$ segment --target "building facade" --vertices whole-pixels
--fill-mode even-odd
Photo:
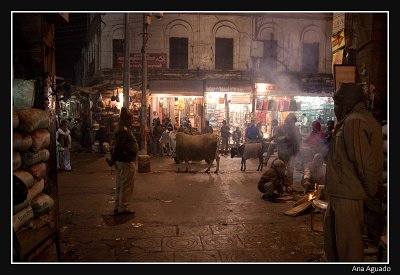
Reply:
[[[333,117],[333,106],[328,98],[333,93],[331,36],[332,32],[332,14],[328,13],[164,13],[158,16],[154,14],[130,13],[127,25],[123,13],[99,13],[90,15],[87,45],[82,51],[82,61],[77,65],[81,67],[77,76],[82,87],[91,87],[91,92],[101,94],[104,101],[123,92],[125,34],[126,26],[129,32],[130,75],[130,108],[135,109],[141,108],[141,101],[143,77],[142,56],[143,44],[147,59],[147,78],[146,101],[149,126],[154,118],[164,119],[178,117],[179,122],[188,117],[194,127],[200,132],[208,119],[217,132],[224,118],[231,127],[244,127],[252,120],[262,123],[266,134],[272,119],[278,119],[281,123],[289,112],[295,112],[299,117],[306,111],[313,120],[322,115],[326,120]]]

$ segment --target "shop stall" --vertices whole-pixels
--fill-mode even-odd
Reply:
[[[247,125],[251,120],[252,104],[253,95],[252,97],[252,87],[248,81],[225,79],[214,79],[206,81],[204,96],[205,104],[205,119],[209,120],[211,126],[213,127],[214,133],[219,134],[223,119],[227,121],[227,125],[230,127],[232,133],[238,126],[243,134]],[[231,139],[229,143],[234,143]]]
[[[167,119],[170,119],[172,123],[175,117],[177,117],[180,126],[188,118],[190,122],[194,131],[201,132],[202,124],[201,118],[203,109],[202,108],[203,104],[203,100],[202,96],[184,96],[177,94],[152,94],[151,107],[152,119],[159,118],[161,123]]]
[[[204,121],[202,121],[203,109],[203,81],[199,80],[150,80],[149,83],[151,98],[150,117],[152,122],[154,118],[159,118],[161,122],[167,118],[173,121],[177,116],[180,125],[188,118],[191,123],[193,129],[200,133],[203,125],[204,125]]]
[[[302,120],[302,115],[306,114],[307,120],[307,124],[302,127],[301,135],[308,135],[311,130],[310,124],[316,120],[320,121],[323,128],[328,120],[335,120],[332,97],[325,94],[313,93],[308,93],[295,90],[281,90],[276,84],[258,83],[256,85],[256,112],[257,122],[262,124],[262,130],[264,134],[264,138],[270,137],[272,129],[271,124],[272,120],[276,119],[278,121],[278,125],[282,125],[285,119],[289,113],[295,113],[298,121],[297,125],[300,127],[300,124]]]
[[[231,127],[231,131],[233,131],[238,127],[244,133],[247,123],[251,121],[251,93],[232,93],[210,92],[206,92],[204,98],[205,96],[205,114],[206,120],[208,120],[213,128],[214,133],[219,134],[220,129],[222,125],[222,121],[225,120],[229,121],[228,125]]]

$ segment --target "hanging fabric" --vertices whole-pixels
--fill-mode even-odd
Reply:
[[[262,110],[263,108],[262,109],[263,105],[263,99],[259,98],[257,98],[256,107],[257,110]]]
[[[297,107],[296,100],[290,100],[289,112],[290,111],[297,111]]]
[[[284,103],[284,110],[285,112],[289,111],[290,101],[289,100],[285,100]]]
[[[274,100],[269,100],[268,105],[268,109],[269,111],[273,111],[274,109]]]

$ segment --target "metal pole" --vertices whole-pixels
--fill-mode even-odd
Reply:
[[[147,31],[147,17],[148,15],[144,13],[143,16],[143,39],[141,52],[142,54],[142,88],[141,111],[141,148],[142,154],[148,155],[147,154],[146,138],[147,118],[146,94],[147,84],[147,68],[146,49],[146,45],[148,36]]]
[[[130,77],[130,46],[129,25],[129,13],[125,13],[125,43],[124,47],[125,47],[124,61],[124,65],[123,86],[123,106],[129,108],[130,102],[129,103]]]

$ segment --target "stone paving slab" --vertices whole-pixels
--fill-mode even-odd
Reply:
[[[162,251],[192,251],[203,250],[202,244],[199,236],[191,236],[185,237],[187,236],[183,237],[167,237],[163,238],[162,243]]]
[[[202,243],[205,250],[226,249],[233,249],[244,248],[244,246],[240,241],[237,236],[233,235],[209,235],[207,236],[201,236]]]

